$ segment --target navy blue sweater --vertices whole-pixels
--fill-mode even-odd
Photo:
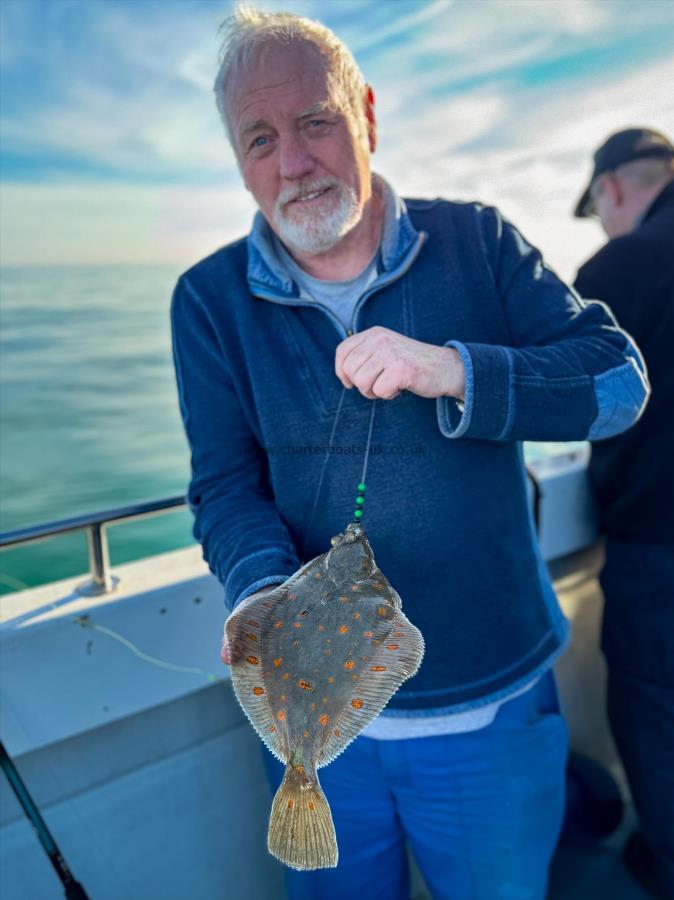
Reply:
[[[464,408],[451,399],[426,400],[407,392],[377,404],[364,523],[379,566],[401,596],[406,614],[423,633],[427,650],[420,671],[391,699],[387,711],[400,716],[464,711],[505,697],[547,668],[563,647],[568,632],[537,545],[528,502],[521,440],[573,440],[614,435],[636,421],[649,393],[639,352],[600,303],[584,303],[544,265],[538,252],[492,207],[441,201],[396,200],[386,219],[377,278],[355,306],[353,330],[380,325],[424,342],[457,347],[467,370]],[[331,311],[301,299],[287,273],[270,263],[268,228],[259,215],[253,234],[202,259],[179,278],[172,300],[173,346],[181,412],[192,453],[192,475],[188,496],[205,559],[223,585],[227,608],[264,586],[285,580],[304,560],[323,552],[352,518],[354,490],[359,481],[371,403],[354,389],[346,394],[313,525],[307,528],[325,451],[342,388],[334,373],[334,353],[346,331]]]

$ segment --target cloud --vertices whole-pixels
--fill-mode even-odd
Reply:
[[[654,85],[670,84],[674,75],[674,55],[666,60],[646,66],[620,79],[585,89],[582,83],[572,90],[552,96],[541,89],[498,94],[480,91],[430,107],[415,115],[413,131],[394,119],[391,134],[382,126],[382,152],[376,163],[384,174],[391,172],[398,187],[409,194],[481,201],[496,204],[519,225],[531,241],[539,245],[552,265],[566,278],[572,277],[579,262],[586,258],[604,240],[597,224],[571,219],[571,209],[588,179],[592,152],[611,132],[634,123],[651,125],[674,134],[674,102],[667,91],[652,90]],[[451,122],[442,152],[438,123]],[[472,135],[480,137],[479,145],[470,146]],[[425,135],[432,135],[426,147]]]
[[[326,21],[352,46],[377,94],[381,146],[373,164],[403,192],[418,196],[440,195],[498,203],[565,275],[603,239],[594,224],[573,222],[569,212],[587,177],[592,150],[611,130],[642,122],[674,133],[674,113],[668,87],[674,79],[674,56],[666,39],[674,24],[674,7],[664,3],[525,0],[471,3],[401,2],[392,7],[365,0],[329,4],[304,0],[292,10]],[[34,5],[3,4],[3,26],[13,51],[4,71],[2,144],[8,160],[3,191],[3,262],[193,260],[246,231],[253,211],[216,113],[211,87],[217,64],[217,27],[231,7],[187,1],[176,4],[100,4],[41,3],[46,20],[26,12]]]
[[[386,44],[390,39],[403,35],[408,36],[410,32],[422,25],[427,23],[446,13],[455,0],[434,0],[426,4],[415,4],[415,8],[410,12],[397,17],[390,17],[386,24],[373,30],[363,30],[351,47],[353,54],[363,54],[368,51]]]

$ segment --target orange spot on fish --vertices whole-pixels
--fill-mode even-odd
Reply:
[[[263,604],[262,604],[265,608],[269,609],[273,608],[273,604],[269,602],[263,602]]]
[[[307,804],[308,808],[310,811],[314,811],[314,805],[310,800]]]
[[[362,700],[358,698],[354,698],[351,702],[352,707],[356,709],[361,709],[363,706],[363,702]]]
[[[316,572],[314,576],[316,580],[321,578],[321,574],[320,572]]]
[[[352,680],[358,680],[359,675],[352,675]]]
[[[385,617],[387,614],[387,608],[383,606],[382,606],[377,609],[377,615],[381,617]]]
[[[373,637],[374,635],[375,634],[371,631],[364,631],[363,634],[364,637],[368,638],[368,639]]]
[[[399,632],[401,631],[397,632],[393,632],[392,635],[392,636],[397,637],[401,637],[405,636],[405,632]]]
[[[298,686],[304,690],[313,690],[313,685],[309,682],[303,679],[298,680]]]
[[[257,657],[255,656],[247,656],[246,658],[248,663],[252,664],[253,665],[258,665],[259,661]]]
[[[244,636],[248,641],[257,642],[257,636],[253,634],[248,633]]]
[[[286,700],[286,696],[285,694],[281,694],[280,699],[281,701],[285,701]]]
[[[254,627],[259,627],[259,623],[257,621],[253,620],[248,620],[247,623],[248,624]]]
[[[295,622],[294,624],[293,622],[293,627],[297,629],[301,628],[301,622]]]
[[[283,627],[283,621],[279,620],[274,624],[274,628],[279,629]]]
[[[274,732],[276,731],[276,726],[272,724],[269,728],[269,731],[273,733]]]
[[[353,669],[355,664],[353,660],[347,660],[344,664],[344,668],[348,670]]]
[[[382,643],[381,639],[374,639],[370,642],[374,645],[379,645]]]
[[[376,583],[374,586],[375,590],[379,591],[383,590],[384,585],[380,583]]]
[[[359,585],[355,584],[352,584],[351,587],[351,591],[353,591],[354,592],[359,590]]]
[[[399,644],[393,643],[385,645],[387,646],[385,647],[390,650],[395,650],[399,649]]]
[[[346,603],[350,602],[348,596],[343,596],[343,595],[339,598],[342,603]]]
[[[300,764],[298,765],[293,766],[294,770],[301,774],[305,773],[304,765]]]
[[[353,614],[353,618],[357,620],[360,619],[361,615],[358,611]]]
[[[264,694],[264,689],[261,687],[257,686],[253,688],[253,691],[254,695],[259,696],[263,694]]]
[[[304,733],[304,737],[307,738],[310,736],[310,732],[305,730]]]
[[[282,658],[277,658],[273,660],[273,662],[275,667],[279,667],[280,666],[282,662]]]
[[[288,799],[287,804],[287,809],[291,809],[293,806],[294,802],[292,799]]]
[[[339,632],[340,634],[344,634],[348,632],[348,626],[344,625],[341,625],[339,628]]]
[[[284,721],[286,717],[286,711],[284,710],[279,710],[278,714],[277,712],[277,717],[279,721]]]
[[[289,678],[289,673],[287,672],[283,674],[282,679],[283,680],[288,680]]]
[[[334,677],[332,676],[328,676],[327,679],[328,683],[332,684],[333,682],[334,684]]]
[[[386,666],[370,666],[369,669],[376,672],[381,672],[386,670]]]
[[[315,711],[317,709],[317,705],[316,703],[312,703],[311,706],[312,711]]]
[[[340,737],[341,732],[337,729],[336,728],[333,732],[333,733],[336,737]]]
[[[318,720],[321,725],[324,726],[328,723],[330,717],[326,714],[324,713],[320,715]]]

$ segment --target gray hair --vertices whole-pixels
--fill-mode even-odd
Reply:
[[[235,78],[252,60],[261,47],[272,42],[288,45],[301,42],[313,44],[322,54],[326,62],[330,98],[336,109],[350,117],[358,137],[365,139],[366,127],[363,102],[366,83],[360,70],[348,48],[336,35],[320,23],[287,12],[267,13],[245,4],[239,8],[219,26],[223,36],[219,57],[219,68],[214,85],[216,104],[230,141],[238,158],[236,143],[229,116],[229,100]]]
[[[639,159],[625,163],[617,168],[615,174],[620,178],[628,181],[638,189],[648,189],[674,178],[674,156],[666,159],[653,158]]]

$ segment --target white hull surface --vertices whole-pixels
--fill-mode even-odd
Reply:
[[[266,852],[266,832],[271,799],[261,764],[262,746],[236,702],[219,655],[225,613],[220,585],[209,573],[197,546],[114,568],[120,582],[113,594],[85,599],[75,591],[83,576],[4,597],[0,620],[0,735],[74,874],[94,900],[272,900],[284,897],[281,866]],[[596,552],[570,556],[595,542],[583,457],[575,455],[565,462],[542,463],[541,543],[546,559],[571,572],[557,584],[564,610],[573,622],[573,644],[557,666],[564,708],[570,723],[572,746],[619,771],[603,713],[604,672],[597,637],[601,600],[592,573],[599,563]],[[0,895],[6,900],[48,900],[63,897],[62,887],[4,778],[0,780]]]

